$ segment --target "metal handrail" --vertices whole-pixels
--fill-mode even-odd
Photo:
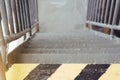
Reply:
[[[113,25],[102,23],[91,21],[86,21],[86,23],[94,25],[105,28],[115,29],[116,30],[120,30],[120,25]]]
[[[30,6],[32,6],[34,9],[35,4],[32,4],[32,1],[30,5],[30,1],[28,0],[11,0],[13,1],[9,0],[0,0],[0,2],[2,5],[0,6],[1,8],[1,12],[2,12],[1,14],[3,18],[3,24],[4,28],[3,26],[4,30],[3,28],[4,31],[2,31],[6,34],[4,34],[5,42],[8,43],[19,38],[24,35],[28,32],[30,32],[32,28],[34,28],[38,23],[39,25],[39,21],[32,23],[30,22],[34,22],[31,20],[35,18],[33,17],[32,19],[32,16],[36,15],[36,14],[33,15],[34,14],[30,15],[30,13],[31,11],[28,12],[29,9],[30,11]],[[13,23],[12,24],[13,20],[13,17],[16,18],[14,17],[18,18],[18,21],[14,21],[18,23],[14,23],[14,24],[16,24],[13,28]],[[12,2],[12,7],[10,2],[10,1]],[[38,17],[37,15],[36,20],[37,20],[37,16]],[[14,15],[11,14],[13,13]],[[37,13],[37,10],[36,11]]]
[[[35,28],[36,30],[37,31],[39,30],[37,30],[39,27],[38,24],[39,26],[38,13],[38,5],[35,5],[38,3],[37,0],[0,0],[0,6],[2,21],[2,27],[0,26],[2,32],[2,36],[3,36],[1,40],[0,38],[0,43],[2,47],[3,45],[4,51],[2,51],[3,56],[1,56],[5,59],[3,59],[5,64],[6,64],[6,58],[7,58],[6,54],[8,54],[7,49],[7,45],[11,42],[16,40],[22,37],[23,36],[24,36],[28,33],[30,34],[29,38],[33,35],[35,34],[32,34],[32,29]],[[33,10],[34,8],[35,14],[32,13],[34,13]],[[35,1],[34,3],[31,1]],[[35,20],[37,21],[32,21]],[[4,46],[3,44],[4,41]],[[32,6],[32,10],[31,8]]]
[[[33,27],[38,27],[36,25],[40,23],[38,22],[36,22],[33,26],[32,24],[32,28],[25,29],[25,30],[20,32],[16,34],[13,34],[7,37],[5,37],[5,41],[8,43],[17,39],[21,37],[26,34],[26,33],[31,31],[31,29],[35,28]]]
[[[120,0],[94,0],[96,1],[92,0],[88,0],[88,6],[87,15],[87,19],[86,23],[89,24],[96,26],[110,29],[110,36],[113,37],[114,35],[114,30],[120,30],[120,22],[118,23],[118,19],[119,19],[119,22],[120,20],[120,18],[118,18],[119,10],[120,10]]]

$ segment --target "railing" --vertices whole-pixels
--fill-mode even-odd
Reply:
[[[0,21],[3,24],[0,27],[0,38],[1,54],[3,59],[3,63],[6,64],[6,57],[8,56],[6,56],[8,52],[7,51],[8,45],[9,43],[18,39],[22,37],[22,36],[26,36],[27,33],[29,33],[29,37],[30,37],[35,34],[32,31],[32,29],[36,29],[36,33],[39,29],[39,25],[38,12],[38,0],[0,0],[0,10],[2,22]]]
[[[88,0],[88,4],[87,17],[87,24],[95,25],[96,26],[105,28],[109,28],[110,29],[110,33],[112,37],[114,34],[114,30],[120,30],[120,0]]]

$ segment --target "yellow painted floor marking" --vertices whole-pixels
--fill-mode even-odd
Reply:
[[[15,64],[6,72],[6,76],[7,80],[23,80],[35,67],[39,65],[40,64]]]
[[[76,75],[80,75],[79,74],[86,65],[87,64],[64,64],[62,65],[57,69],[55,73],[54,72],[52,76],[47,79],[49,80],[73,80],[78,76]]]
[[[107,73],[105,73],[101,76],[99,80],[120,80],[120,64],[112,64],[108,69],[106,72]]]

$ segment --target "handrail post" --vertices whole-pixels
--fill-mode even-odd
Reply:
[[[6,9],[5,2],[4,0],[0,0],[0,8],[1,12],[0,10],[1,14],[2,22],[2,26],[0,28],[1,32],[0,30],[1,34],[1,36],[0,34],[2,41],[1,47],[2,45],[1,49],[3,49],[1,51],[4,64],[5,66],[6,64],[6,60],[7,62],[6,57],[7,53],[6,52],[7,48],[6,41],[4,39],[8,38],[10,35],[8,24],[7,15]],[[4,33],[4,34],[3,35],[3,33]]]
[[[1,48],[0,48],[1,50],[0,50],[0,80],[6,80],[6,77],[5,77],[5,65],[4,65],[4,62],[2,61],[5,60],[2,58],[2,56],[1,56],[1,52],[4,52],[2,50],[3,45],[0,45]],[[3,40],[2,28],[1,28],[1,14],[0,14],[0,38],[1,40],[0,41],[1,41],[1,43],[3,43],[2,39]],[[5,56],[2,53],[3,57]],[[2,60],[3,59],[3,60]]]
[[[1,54],[0,55],[0,80],[6,80],[5,72],[5,68],[3,64]]]

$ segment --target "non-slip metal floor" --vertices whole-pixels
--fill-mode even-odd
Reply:
[[[113,40],[110,40],[109,38],[96,35],[94,32],[90,31],[80,31],[80,32],[62,33],[37,33],[35,36],[35,37],[28,41],[28,44],[27,44],[22,52],[22,53],[17,54],[17,58],[16,62],[34,62],[39,63],[37,62],[44,63],[49,63],[47,64],[54,63],[116,63],[120,62],[119,55],[120,57],[120,44]]]

